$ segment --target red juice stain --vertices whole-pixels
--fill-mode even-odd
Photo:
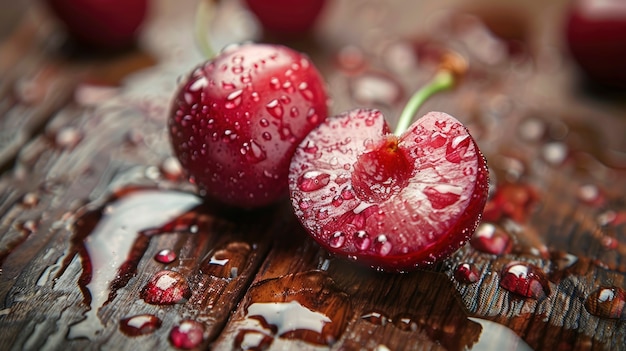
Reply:
[[[524,297],[539,299],[543,298],[550,294],[550,289],[547,277],[543,271],[538,267],[528,263],[514,261],[505,266],[501,273],[500,286],[511,292]]]
[[[120,331],[126,335],[133,337],[143,335],[150,334],[161,327],[162,321],[157,317],[153,315],[149,314],[142,314],[122,319],[120,322]]]
[[[166,264],[172,263],[177,258],[177,254],[172,250],[168,249],[163,249],[156,254],[154,258],[157,262],[161,263]]]
[[[480,273],[475,265],[471,263],[462,263],[457,266],[455,270],[454,275],[457,280],[462,283],[469,284],[474,283],[478,281],[480,277]]]
[[[204,340],[204,325],[198,322],[191,320],[185,320],[173,327],[169,335],[169,339],[171,343],[175,348],[187,350],[197,348]]]
[[[584,305],[587,311],[591,314],[598,317],[610,319],[615,319],[626,320],[626,291],[621,288],[613,286],[606,286],[600,288],[589,295],[585,301]]]
[[[141,298],[146,302],[150,304],[163,305],[167,305],[179,303],[187,301],[191,296],[191,290],[184,276],[177,272],[165,270],[157,272],[144,287],[141,292]]]
[[[102,203],[90,204],[78,211],[72,228],[74,232],[70,249],[57,276],[61,277],[76,255],[80,257],[83,270],[78,282],[84,298],[84,303],[89,306],[85,319],[71,326],[67,338],[93,338],[105,328],[98,316],[98,310],[114,299],[118,289],[123,288],[136,273],[138,264],[147,249],[152,235],[176,232],[192,232],[192,228],[206,222],[208,213],[202,205],[201,199],[192,194],[183,192],[139,187],[126,187],[116,192],[108,199]]]
[[[477,250],[481,252],[500,256],[506,254],[510,253],[513,247],[513,241],[508,233],[501,227],[491,223],[481,223],[477,228],[473,236],[470,241],[470,245]]]

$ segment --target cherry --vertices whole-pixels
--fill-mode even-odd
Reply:
[[[469,240],[479,221],[487,199],[488,185],[488,171],[484,157],[465,126],[451,116],[441,112],[430,112],[410,126],[406,125],[415,110],[427,96],[450,85],[451,78],[448,73],[435,78],[432,85],[414,96],[401,116],[395,133],[391,134],[390,129],[381,112],[369,109],[357,109],[329,118],[312,131],[296,149],[289,171],[289,187],[294,211],[306,230],[319,244],[337,255],[353,259],[375,268],[384,270],[401,271],[433,263],[449,255]]]
[[[63,22],[69,34],[79,43],[90,47],[108,50],[116,50],[130,46],[135,40],[141,25],[146,17],[148,6],[148,0],[46,0],[49,7],[59,20]]]
[[[326,0],[305,0],[295,2],[291,0],[246,0],[246,3],[249,8],[256,16],[265,30],[273,34],[283,36],[291,36],[301,34],[307,32],[313,27],[325,4]]]
[[[577,0],[572,2],[566,15],[565,34],[566,43],[573,58],[586,75],[594,81],[603,85],[620,88],[626,88],[626,42],[626,3],[622,0]]]
[[[231,205],[249,208],[264,206],[274,202],[287,194],[287,176],[291,157],[298,144],[310,131],[327,117],[327,97],[322,77],[309,59],[305,55],[284,46],[265,44],[246,44],[229,49],[196,68],[181,85],[175,97],[168,122],[173,149],[190,179],[197,184],[206,197]]]

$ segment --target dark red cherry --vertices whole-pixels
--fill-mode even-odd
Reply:
[[[246,3],[251,11],[255,14],[265,30],[273,34],[281,36],[294,36],[308,31],[313,27],[325,4],[326,0],[302,0],[298,1],[286,0],[246,0]]]

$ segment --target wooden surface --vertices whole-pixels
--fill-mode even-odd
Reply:
[[[404,274],[381,273],[333,258],[304,235],[286,200],[269,209],[248,213],[223,213],[201,203],[172,158],[165,124],[177,79],[201,61],[191,35],[195,2],[155,1],[136,49],[113,55],[87,54],[72,49],[45,10],[33,4],[12,12],[15,24],[3,33],[0,58],[0,350],[171,349],[170,330],[184,320],[199,321],[205,330],[199,349],[242,349],[247,345],[288,350],[400,350],[479,349],[596,350],[626,349],[626,312],[618,300],[608,307],[589,299],[603,286],[617,295],[626,288],[626,137],[626,108],[623,96],[584,89],[558,38],[563,0],[546,5],[536,1],[496,10],[479,0],[470,6],[453,6],[454,1],[332,1],[313,36],[288,44],[308,53],[327,79],[335,113],[357,106],[378,107],[393,121],[409,93],[422,85],[435,70],[428,58],[432,48],[458,51],[470,60],[471,72],[459,87],[428,102],[424,109],[448,112],[467,124],[488,158],[494,191],[506,200],[492,199],[488,222],[498,225],[512,244],[501,253],[487,253],[476,241],[432,268]],[[261,40],[236,2],[226,2],[211,29],[215,46],[245,39]],[[186,301],[170,305],[148,303],[144,287],[162,269],[180,273],[191,289]],[[505,266],[515,261],[533,265],[539,272],[527,298],[502,287]],[[161,327],[147,335],[130,337],[119,330],[122,318],[149,313],[161,319]],[[477,282],[467,282],[454,273],[464,262],[476,268]],[[162,249],[175,250],[178,259],[166,265],[153,258]],[[267,302],[284,308],[269,311],[265,319],[253,314]],[[468,12],[479,13],[500,37],[495,37]],[[299,330],[282,332],[289,322],[302,326]],[[510,20],[510,27],[500,25],[500,13]],[[366,80],[375,81],[374,90],[367,90]],[[321,331],[309,326],[322,323]]]

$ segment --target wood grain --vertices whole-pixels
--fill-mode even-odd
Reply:
[[[455,350],[511,347],[522,340],[535,350],[614,350],[626,348],[626,325],[624,315],[608,318],[591,313],[587,299],[602,287],[626,288],[626,180],[625,110],[621,100],[600,100],[577,88],[574,69],[555,43],[554,27],[540,20],[528,23],[526,58],[488,62],[489,55],[464,32],[450,29],[454,16],[416,23],[414,18],[455,3],[397,1],[386,5],[373,1],[332,3],[316,35],[291,44],[308,52],[328,80],[333,112],[357,105],[380,108],[393,120],[408,92],[418,88],[435,70],[433,63],[401,60],[427,37],[441,48],[463,52],[473,65],[471,73],[456,90],[431,99],[424,108],[449,112],[467,124],[488,158],[494,190],[511,184],[517,195],[531,197],[527,203],[518,201],[510,211],[485,220],[502,227],[513,242],[509,251],[500,254],[486,253],[468,244],[444,262],[411,273],[387,274],[332,257],[308,237],[292,213],[287,199],[270,208],[251,212],[234,211],[200,201],[193,185],[186,182],[170,150],[166,124],[170,100],[178,78],[201,60],[188,34],[195,4],[176,5],[158,0],[138,46],[131,51],[105,57],[75,54],[52,44],[38,45],[59,34],[56,27],[37,28],[37,22],[50,20],[42,9],[33,7],[0,48],[0,345],[9,350],[170,349],[169,331],[183,320],[196,320],[204,326],[204,340],[197,348],[223,350],[251,348],[318,350]],[[547,278],[547,293],[532,299],[518,295],[501,286],[504,268],[512,261],[534,264]],[[191,289],[191,296],[181,303],[162,305],[147,303],[141,296],[152,277],[161,270],[180,272]],[[398,99],[363,100],[354,95],[360,77],[383,72],[398,88]],[[147,336],[130,337],[120,331],[120,320],[139,314],[153,314],[162,320],[161,328]],[[341,68],[339,51],[348,46],[362,56],[364,66],[353,72]],[[466,283],[454,273],[462,263],[472,264],[478,271],[477,282]],[[178,259],[166,265],[153,259],[161,249],[174,249]],[[322,330],[281,328],[287,322],[321,325]],[[255,312],[267,307],[281,320],[273,324]],[[112,267],[98,266],[95,251],[109,256]],[[541,15],[547,18],[559,12],[555,4]],[[494,330],[504,338],[497,342],[485,335]],[[520,14],[536,13],[533,1]],[[350,28],[341,19],[348,14],[354,14]],[[230,39],[218,29],[216,41]],[[129,230],[119,223],[141,223]],[[462,17],[460,23],[471,24],[472,17]],[[94,245],[95,232],[103,241]]]

